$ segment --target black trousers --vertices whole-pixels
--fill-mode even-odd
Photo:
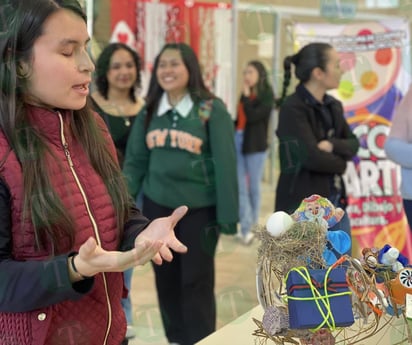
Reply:
[[[178,239],[188,247],[188,252],[184,254],[174,253],[174,258],[172,262],[164,262],[161,266],[153,265],[159,305],[164,329],[169,342],[174,342],[184,345],[191,345],[215,331],[216,319],[216,308],[214,292],[215,278],[214,257],[219,235],[218,229],[215,225],[216,213],[215,207],[202,208],[189,210],[185,217],[175,226],[175,232]],[[143,206],[143,214],[150,219],[171,215],[172,210],[155,203],[145,196]]]

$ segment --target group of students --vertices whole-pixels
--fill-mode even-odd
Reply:
[[[192,344],[214,331],[216,315],[214,292],[214,255],[220,233],[235,233],[238,216],[238,203],[233,122],[223,103],[205,87],[196,54],[184,43],[166,44],[155,59],[153,73],[145,101],[135,93],[140,84],[138,55],[122,43],[109,45],[97,60],[97,71],[86,50],[89,40],[84,13],[76,0],[7,0],[2,6],[7,31],[0,32],[0,80],[2,87],[0,95],[0,213],[1,217],[0,268],[2,293],[0,297],[0,342],[25,345],[56,344],[127,344],[126,331],[127,321],[120,302],[126,295],[122,272],[151,261],[154,267],[160,310],[169,343]],[[143,196],[143,214],[135,205],[140,190]],[[97,90],[89,97],[89,89],[95,72]]]
[[[260,186],[267,150],[269,123],[275,99],[268,75],[262,63],[254,60],[246,65],[235,123],[222,102],[205,87],[196,55],[187,44],[167,43],[156,56],[147,94],[144,100],[136,91],[140,86],[140,60],[135,51],[120,43],[110,44],[99,56],[95,68],[87,52],[88,37],[85,15],[76,0],[5,0],[4,9],[7,31],[0,32],[0,250],[0,343],[43,345],[69,344],[102,345],[127,344],[126,325],[132,323],[130,301],[123,299],[126,317],[120,301],[125,297],[123,277],[130,290],[131,268],[152,261],[162,321],[169,344],[191,345],[214,331],[216,320],[214,256],[220,233],[236,235],[240,219],[240,236],[245,243],[252,241],[251,228],[258,220],[260,205]],[[292,213],[304,197],[315,193],[327,197],[337,206],[346,207],[346,197],[342,176],[348,162],[357,152],[360,143],[345,121],[342,104],[326,92],[338,86],[342,74],[337,51],[327,43],[310,43],[295,54],[285,58],[283,91],[276,104],[280,106],[277,133],[279,141],[280,175],[276,191],[275,209]],[[299,82],[294,93],[286,97],[291,78],[291,64]],[[350,233],[350,224],[346,217],[336,227]],[[94,72],[96,89],[89,98],[89,88]],[[140,192],[142,213],[135,205]]]

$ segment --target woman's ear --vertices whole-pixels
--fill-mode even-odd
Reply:
[[[312,71],[312,77],[316,80],[321,80],[323,77],[325,72],[319,67],[315,67]]]
[[[29,67],[28,63],[21,61],[20,60],[17,64],[16,71],[17,77],[20,79],[27,79],[29,75],[30,71],[30,67]]]

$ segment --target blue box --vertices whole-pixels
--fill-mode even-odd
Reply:
[[[330,271],[326,285],[327,293],[327,297],[321,297],[325,295],[325,291],[324,282],[326,269],[308,269],[311,283],[319,291],[320,297],[318,297],[319,308],[314,298],[314,294],[311,289],[307,280],[295,271],[298,270],[306,276],[306,270],[302,268],[291,269],[288,275],[286,283],[288,298],[289,321],[291,329],[315,329],[326,320],[318,308],[322,309],[325,316],[328,312],[325,303],[329,303],[331,312],[333,316],[335,327],[346,327],[354,324],[354,319],[350,294],[336,295],[345,292],[349,292],[348,285],[346,281],[346,274],[344,268],[335,268]],[[330,328],[328,324],[333,324],[332,318],[328,317],[329,322],[324,324],[321,328]],[[305,300],[292,299],[294,298],[310,298]]]

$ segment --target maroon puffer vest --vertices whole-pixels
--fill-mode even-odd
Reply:
[[[24,313],[0,313],[0,330],[1,338],[0,345],[10,344],[21,345],[119,345],[124,338],[126,323],[120,302],[123,290],[123,281],[121,273],[96,274],[93,289],[78,301],[67,301],[42,309]],[[63,149],[61,134],[61,123],[57,113],[40,108],[29,108],[31,122],[39,128],[48,142],[54,156],[48,155],[49,175],[52,185],[60,197],[67,211],[71,214],[77,229],[73,251],[78,251],[81,244],[91,236],[95,237],[105,250],[116,250],[118,246],[115,215],[110,197],[102,180],[93,169],[86,155],[78,143],[74,141],[67,130],[70,113],[61,113],[65,128],[64,133],[73,163],[74,173],[70,168]],[[0,172],[2,177],[10,189],[13,245],[13,258],[18,261],[33,260],[40,260],[50,256],[48,251],[39,252],[35,250],[35,240],[32,223],[21,223],[23,188],[23,180],[21,167],[14,152],[10,152],[7,159]],[[0,157],[4,158],[9,150],[9,146],[2,132],[0,132]],[[113,154],[115,154],[114,146],[110,143]],[[97,121],[102,122],[101,118],[96,116]]]

